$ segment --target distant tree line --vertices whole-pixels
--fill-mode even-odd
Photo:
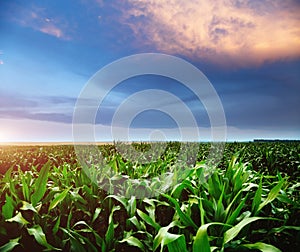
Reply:
[[[300,142],[300,140],[296,140],[284,139],[255,139],[252,141],[257,142]]]

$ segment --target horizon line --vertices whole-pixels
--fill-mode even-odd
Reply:
[[[116,142],[130,143],[134,143],[167,142],[179,142],[210,143],[214,141],[192,141],[170,140],[160,141],[138,140],[130,140],[126,141],[112,140],[107,140],[105,141],[81,142],[67,141],[6,141],[0,142],[0,146],[7,146],[12,145],[17,146],[42,145],[85,145],[98,144],[96,145],[112,144]],[[265,139],[261,138],[253,138],[255,139],[243,140],[228,140],[224,141],[225,143],[244,142],[300,142],[300,139],[287,139],[269,138]]]

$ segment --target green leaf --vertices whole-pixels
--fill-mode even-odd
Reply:
[[[37,213],[37,210],[32,206],[33,205],[25,201],[22,201],[22,207],[19,208],[22,210],[30,210],[36,213]]]
[[[245,205],[245,203],[247,199],[247,197],[245,197],[240,203],[237,208],[233,211],[231,215],[228,214],[227,217],[228,215],[226,222],[226,224],[233,225],[240,213],[240,212]]]
[[[228,230],[224,233],[224,237],[223,244],[225,244],[227,243],[236,237],[238,234],[244,227],[252,222],[262,219],[266,219],[267,218],[259,217],[249,217],[244,219],[236,225]]]
[[[133,195],[128,202],[128,206],[127,211],[130,217],[131,216],[132,218],[132,215],[133,217],[136,211],[136,199]]]
[[[25,219],[23,217],[20,211],[17,215],[11,218],[6,220],[8,222],[15,222],[19,223],[23,225],[26,225],[30,223]]]
[[[259,207],[261,203],[262,186],[262,178],[261,176],[259,186],[255,194],[252,204],[251,211],[253,213],[254,217],[258,211]]]
[[[2,215],[3,215],[5,219],[9,219],[12,218],[14,210],[14,206],[13,202],[14,203],[12,198],[7,194],[6,195],[6,201],[2,208]]]
[[[19,246],[19,242],[18,242],[20,238],[19,236],[18,238],[14,239],[12,239],[7,243],[0,247],[0,251],[3,252],[7,252],[12,251],[18,244]]]
[[[223,204],[222,202],[225,189],[225,186],[223,186],[221,194],[219,199],[218,200],[217,204],[217,208],[215,212],[215,216],[214,220],[219,222],[223,221],[224,213],[225,213]]]
[[[111,214],[110,212],[108,227],[107,231],[105,235],[105,241],[107,248],[108,249],[112,249],[114,240],[114,232],[115,226],[113,220],[113,213],[118,210],[120,210],[120,206],[114,206],[112,209]]]
[[[300,231],[300,226],[282,226],[280,227],[271,229],[270,233],[271,232],[274,233],[278,233],[284,231],[282,230],[288,229]]]
[[[191,182],[187,180],[185,180],[180,183],[174,186],[173,191],[172,189],[171,195],[173,195],[175,199],[176,198],[180,198],[181,192],[182,194],[183,189],[186,189],[190,191],[194,194],[195,194],[195,192]]]
[[[216,222],[212,222],[201,226],[198,230],[194,239],[193,248],[193,252],[209,252],[211,251],[211,247],[210,246],[207,232],[207,228],[212,225],[217,225],[226,226],[226,224]]]
[[[219,177],[217,173],[213,173],[211,177],[209,178],[207,182],[209,186],[208,185],[208,189],[209,195],[217,200],[220,196],[222,191],[222,185],[221,185]]]
[[[208,238],[207,229],[211,223],[207,223],[209,224],[202,225],[198,230],[196,236],[194,240],[193,247],[193,252],[210,252],[211,250]]]
[[[95,251],[97,251],[96,247],[85,237],[74,231],[70,229],[66,229],[61,227],[60,229],[69,237],[70,245],[70,251],[75,252],[84,252],[88,250],[85,248],[88,247],[91,249],[87,251]]]
[[[186,242],[185,237],[184,235],[180,235],[180,237],[179,237],[172,242],[167,244],[168,250],[170,252],[187,252]]]
[[[200,198],[199,199],[199,203],[200,217],[201,225],[204,225],[205,223],[204,216],[205,218],[205,209],[204,211],[202,200],[204,199]]]
[[[9,182],[7,183],[11,182],[11,175],[14,167],[12,165],[5,173],[3,179],[4,182]]]
[[[69,192],[71,196],[72,200],[77,201],[84,205],[86,205],[89,203],[78,193],[79,189],[79,188],[74,189],[76,190],[69,191]]]
[[[127,219],[128,224],[129,223],[131,223],[139,230],[143,230],[143,228],[139,221],[138,220],[136,216],[134,216],[132,217]]]
[[[272,189],[269,193],[265,201],[264,201],[259,205],[258,210],[259,211],[266,205],[274,200],[277,196],[281,189],[281,188],[283,185],[285,181],[283,180],[281,181],[274,187]]]
[[[111,195],[109,195],[104,199],[108,198],[112,198],[116,200],[121,203],[124,207],[126,210],[128,199],[123,196]]]
[[[33,206],[37,206],[36,205],[43,197],[45,193],[47,188],[46,187],[47,185],[48,175],[51,163],[49,160],[41,169],[39,175],[34,184],[34,188],[35,190],[31,197],[31,202]]]
[[[181,220],[184,225],[193,227],[196,231],[198,227],[197,226],[191,218],[191,217],[184,213],[183,212],[180,207],[178,202],[173,198],[170,196],[166,194],[161,194],[173,203],[175,207],[176,211],[178,214]]]
[[[102,210],[102,208],[98,208],[100,207],[96,208],[92,219],[92,223],[97,219]]]
[[[67,226],[65,227],[70,228],[71,218],[72,220],[73,214],[73,208],[72,206],[68,215],[67,222]]]
[[[145,251],[145,248],[143,244],[140,240],[133,236],[130,236],[120,241],[120,243],[127,242],[129,245],[134,246],[139,248],[143,251]]]
[[[22,176],[22,190],[23,196],[26,201],[29,201],[30,200],[30,196],[29,189],[28,185],[26,181],[26,177],[24,176]]]
[[[160,228],[157,235],[155,237],[153,243],[153,251],[155,251],[160,245],[161,247],[161,251],[163,251],[163,247],[166,245],[170,244],[181,238],[181,242],[185,244],[185,243],[185,239],[183,235],[173,234],[168,232],[168,230],[172,227],[176,225],[176,224],[175,220],[168,225],[168,226]],[[186,245],[184,245],[185,249],[182,251],[186,251]],[[172,245],[171,248],[173,247]]]
[[[66,189],[60,193],[55,196],[55,197],[50,203],[49,207],[48,212],[54,208],[61,202],[62,202],[67,195],[70,189],[69,187],[68,189]]]
[[[256,242],[258,243],[250,244],[243,244],[242,246],[252,249],[257,249],[263,252],[281,252],[281,250],[280,250],[274,246],[270,245],[271,244],[267,244],[260,242]]]
[[[160,225],[152,220],[152,218],[143,212],[141,210],[137,209],[137,214],[148,224],[153,227],[157,230],[161,229],[160,228]]]
[[[47,242],[46,237],[40,225],[36,225],[31,228],[27,228],[29,235],[33,235],[36,241],[41,245],[47,248],[47,249],[58,250],[55,248]]]
[[[60,224],[61,216],[62,215],[59,215],[57,220],[52,230],[52,233],[55,234],[58,232]]]
[[[79,221],[75,223],[72,228],[77,227],[75,226],[81,225],[86,226],[90,231],[94,230],[84,221]]]

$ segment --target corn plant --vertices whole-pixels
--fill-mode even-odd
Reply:
[[[142,163],[128,160],[122,156],[114,145],[99,146],[102,158],[85,147],[83,155],[90,165],[88,170],[79,163],[72,146],[10,146],[0,147],[0,251],[171,251],[248,251],[252,250],[269,251],[295,251],[300,245],[299,211],[300,185],[299,177],[300,165],[300,145],[296,143],[230,143],[226,145],[223,158],[217,168],[205,161],[210,149],[209,144],[200,144],[196,160],[190,157],[189,149],[184,151],[188,154],[178,161],[179,142],[166,143],[159,157],[152,161],[158,150],[151,150],[148,143],[133,143],[135,150],[146,153],[150,162]],[[165,190],[157,191],[162,181],[167,181],[168,174],[175,174],[180,177],[179,182],[166,185]],[[156,195],[151,198],[146,195]],[[112,176],[107,175],[112,171]]]

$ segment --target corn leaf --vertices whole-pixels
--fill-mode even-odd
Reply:
[[[55,234],[58,232],[60,224],[61,216],[59,215],[57,220],[52,230],[52,233]]]
[[[140,240],[133,236],[130,236],[120,241],[120,243],[126,242],[127,243],[132,246],[138,247],[139,248],[143,251],[145,251],[145,248],[143,244]]]
[[[19,237],[15,239],[12,239],[7,243],[0,247],[0,251],[3,252],[8,252],[13,250],[16,246],[20,244],[19,241],[20,237]]]
[[[31,197],[31,202],[33,206],[37,206],[36,205],[43,197],[45,193],[47,188],[46,189],[49,171],[51,162],[49,160],[42,168],[37,179],[34,184],[34,188],[35,190]]]
[[[158,223],[154,222],[152,218],[143,212],[141,210],[137,209],[137,214],[148,224],[153,227],[157,230],[161,229],[160,228],[160,225]]]
[[[120,206],[114,206],[112,209],[111,214],[110,212],[108,227],[107,231],[105,235],[105,242],[108,249],[111,249],[113,245],[114,237],[114,232],[115,226],[113,220],[113,213],[118,210],[120,210]]]
[[[37,210],[32,206],[33,205],[25,201],[22,201],[22,207],[19,208],[22,210],[29,210],[34,212],[37,213]]]
[[[17,215],[11,218],[6,220],[8,222],[16,222],[21,224],[22,225],[26,225],[30,223],[25,219],[24,218],[21,213],[20,211]]]
[[[259,207],[261,203],[262,187],[262,178],[261,176],[259,186],[255,194],[252,204],[251,211],[253,213],[254,217],[258,211]]]
[[[198,230],[196,234],[196,236],[194,240],[193,247],[193,252],[210,252],[211,250],[208,238],[207,229],[212,223],[210,223],[208,224],[202,225]]]
[[[245,197],[240,203],[236,209],[232,212],[233,213],[229,215],[228,213],[227,217],[228,215],[226,222],[226,224],[233,225],[240,213],[242,209],[245,205],[245,203],[247,199],[247,197]]]
[[[30,200],[30,196],[29,189],[28,185],[26,181],[26,177],[24,176],[22,176],[22,190],[23,196],[26,201],[29,201]]]
[[[255,221],[262,219],[266,219],[267,218],[259,217],[249,217],[244,219],[236,225],[225,232],[224,237],[223,244],[225,244],[227,243],[236,237],[243,228],[247,225]]]
[[[195,238],[194,236],[193,248],[192,252],[209,252],[213,249],[210,246],[207,231],[208,227],[212,225],[220,225],[222,226],[227,224],[225,224],[216,222],[212,222],[201,226],[200,227],[197,232]]]
[[[183,212],[180,207],[178,202],[173,198],[170,196],[166,194],[161,194],[173,203],[178,214],[181,220],[184,225],[193,227],[196,231],[197,230],[197,226],[191,218],[191,217],[184,213]]]
[[[59,250],[55,248],[47,242],[46,237],[40,225],[36,225],[31,228],[27,228],[29,235],[33,235],[36,241],[41,245],[47,248],[48,249],[55,250]]]
[[[172,242],[167,244],[168,250],[170,252],[185,252],[189,251],[187,249],[185,237],[184,235],[180,235],[180,237],[179,237]]]
[[[168,231],[170,228],[175,226],[177,222],[173,221],[168,226],[160,228],[157,235],[155,237],[153,243],[153,251],[155,251],[160,245],[161,247],[161,252],[163,251],[163,247],[166,245],[171,244],[171,243],[176,241],[176,240],[180,239],[183,244],[185,244],[185,239],[183,235],[173,234],[168,232]],[[172,245],[171,248],[174,252],[175,250],[175,249]],[[184,250],[182,251],[186,251],[186,246],[184,246]],[[169,251],[171,252],[170,249]]]
[[[66,189],[57,195],[56,196],[50,203],[49,207],[48,212],[54,208],[61,202],[64,200],[68,193],[70,189],[69,187],[68,189]]]
[[[246,247],[252,249],[257,249],[263,252],[281,252],[281,250],[280,250],[274,246],[272,246],[272,245],[260,242],[256,242],[258,243],[250,244],[244,244],[241,246]]]
[[[5,197],[6,199],[6,201],[2,208],[2,214],[5,219],[9,219],[12,218],[14,210],[14,203],[12,197],[10,197],[7,193]]]
[[[285,181],[283,180],[279,182],[276,186],[272,188],[267,197],[266,200],[265,200],[259,205],[258,210],[259,211],[266,205],[274,200],[278,195]]]
[[[92,223],[96,220],[101,212],[102,209],[98,207],[99,208],[96,208],[92,219]]]

